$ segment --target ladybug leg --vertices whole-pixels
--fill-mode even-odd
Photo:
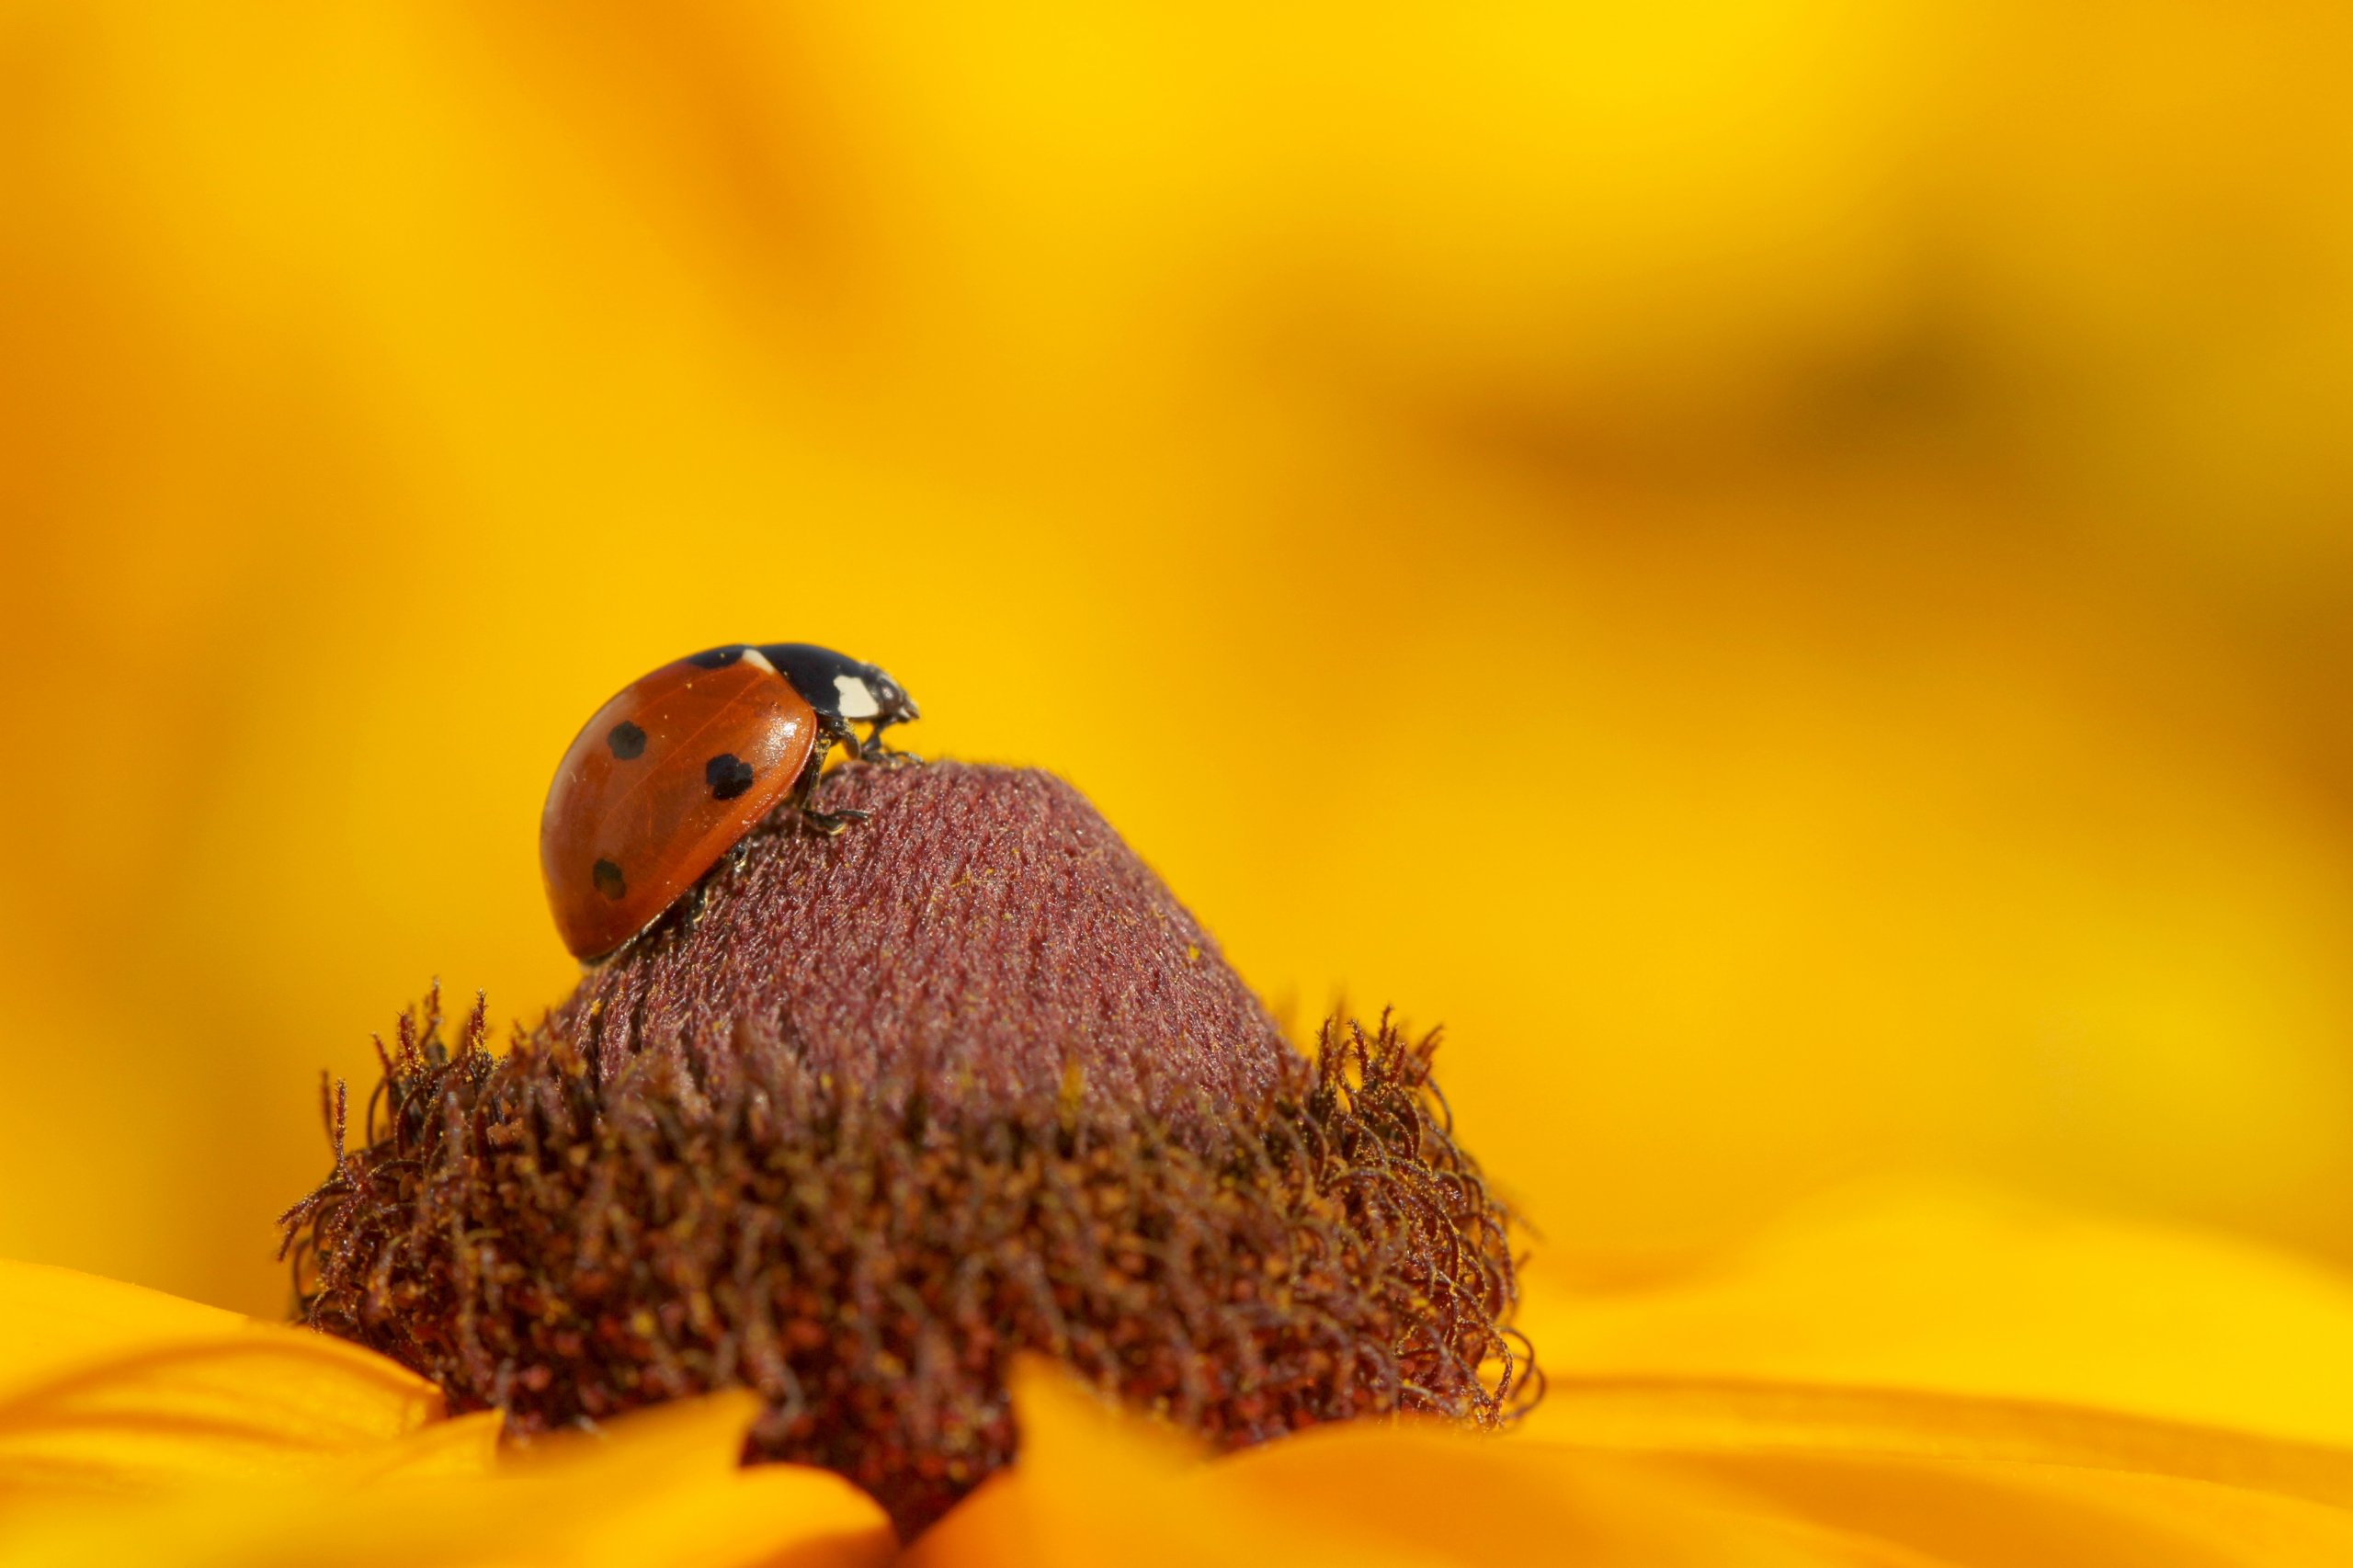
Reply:
[[[858,756],[866,762],[892,767],[922,762],[922,758],[915,754],[892,748],[883,742],[882,736],[891,721],[878,720],[874,722],[872,732],[863,744],[856,748]]]
[[[851,823],[865,820],[869,813],[853,808],[831,812],[817,810],[809,802],[821,775],[825,753],[813,753],[788,799],[805,823],[828,836],[837,835]],[[825,751],[832,749],[830,741]]]
[[[813,756],[809,770],[813,775],[831,756],[835,746],[846,746],[853,758],[862,756],[860,743],[853,724],[837,713],[820,716],[818,735],[819,748]]]
[[[799,808],[802,820],[826,836],[831,837],[838,835],[852,823],[866,821],[870,813],[865,811],[847,808],[837,812],[826,812],[802,803]]]

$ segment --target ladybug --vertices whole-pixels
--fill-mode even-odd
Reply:
[[[799,642],[712,648],[664,665],[631,684],[601,707],[571,744],[551,783],[542,815],[540,857],[559,933],[573,954],[589,962],[609,955],[656,919],[779,804],[790,804],[809,824],[830,835],[866,815],[859,811],[821,812],[809,803],[824,763],[838,743],[868,761],[902,757],[881,743],[884,729],[919,717],[916,704],[884,671],[830,650]],[[852,726],[858,721],[872,724],[862,743]]]

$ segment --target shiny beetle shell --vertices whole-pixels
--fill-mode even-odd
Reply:
[[[755,648],[736,645],[665,665],[614,696],[584,726],[563,759],[547,798],[540,834],[542,871],[559,932],[570,951],[585,960],[607,956],[657,918],[790,792],[805,769],[822,761],[819,718],[809,701]]]

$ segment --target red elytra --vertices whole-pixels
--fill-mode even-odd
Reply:
[[[747,650],[714,666],[711,654],[673,662],[637,680],[605,704],[580,732],[561,763],[542,812],[540,848],[543,875],[558,929],[569,950],[585,960],[606,957],[658,917],[788,794],[817,752],[819,722],[813,706],[758,652]]]

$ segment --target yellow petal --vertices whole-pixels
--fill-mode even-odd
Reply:
[[[2202,1480],[2066,1463],[1856,1452],[1618,1453],[1404,1425],[1325,1427],[1221,1460],[1200,1462],[1142,1423],[1115,1415],[1054,1374],[1029,1368],[1015,1383],[1024,1437],[1020,1461],[916,1544],[915,1566],[1261,1562],[1374,1568],[1405,1564],[1751,1565],[1851,1564],[2033,1568],[2131,1562],[2138,1568],[2299,1568],[2353,1562],[2353,1513],[2324,1503]]]
[[[1913,1391],[2077,1407],[2326,1445],[2353,1446],[2353,1282],[2320,1266],[2236,1241],[2152,1226],[2056,1215],[1981,1194],[1915,1188],[1836,1203],[1781,1226],[1729,1263],[1661,1289],[1573,1294],[1545,1281],[1540,1259],[1525,1319],[1554,1392],[1527,1427],[1529,1436],[1574,1435],[1576,1386],[1586,1381],[1676,1380]]]
[[[504,1425],[503,1413],[493,1409],[428,1424],[405,1437],[357,1452],[328,1473],[357,1483],[390,1483],[489,1475],[501,1460],[500,1440]]]
[[[142,1290],[59,1269],[0,1263],[0,1503],[62,1493],[135,1491],[229,1478],[256,1478],[319,1469],[413,1432],[441,1415],[442,1400],[434,1386],[375,1354],[306,1331],[262,1324]]]
[[[0,1396],[123,1351],[233,1335],[245,1321],[241,1315],[152,1290],[58,1267],[0,1260]]]
[[[895,1551],[895,1537],[880,1506],[847,1480],[826,1471],[798,1465],[741,1465],[745,1435],[763,1406],[756,1396],[740,1390],[645,1410],[612,1426],[607,1437],[569,1437],[526,1456],[497,1482],[470,1494],[488,1509],[502,1514],[519,1506],[550,1517],[593,1510],[603,1517],[570,1527],[581,1562],[632,1568],[639,1564],[864,1563],[884,1560]]]
[[[2131,1564],[2135,1568],[2336,1568],[2353,1560],[2353,1512],[2304,1499],[2177,1477],[2062,1465],[1856,1455],[1720,1455],[1675,1466],[1684,1473],[1736,1489],[1783,1517],[1870,1538],[1940,1562],[1986,1568],[2082,1568],[2087,1564]]]
[[[97,1562],[176,1563],[183,1568],[870,1568],[888,1560],[896,1547],[881,1509],[839,1476],[801,1467],[739,1465],[742,1445],[759,1402],[741,1392],[671,1404],[615,1422],[597,1437],[569,1437],[507,1458],[494,1474],[433,1477],[410,1469],[390,1476],[339,1472],[293,1483],[217,1486],[134,1505],[50,1508],[0,1538],[0,1558],[25,1568]]]
[[[1022,1435],[1020,1460],[919,1540],[910,1554],[912,1568],[1187,1564],[1265,1562],[1298,1568],[1401,1568],[1409,1564],[1578,1563],[1584,1568],[1813,1568],[1816,1565],[1916,1565],[1924,1559],[1752,1506],[1704,1478],[1681,1475],[1644,1460],[1483,1439],[1409,1426],[1370,1425],[1326,1427],[1210,1463],[1159,1429],[1112,1411],[1056,1372],[1031,1363],[1014,1379]]]
[[[2103,1470],[2208,1483],[2353,1508],[2353,1449],[2269,1438],[2225,1428],[2163,1421],[2073,1406],[1895,1391],[1776,1383],[1629,1379],[1614,1381],[1571,1380],[1548,1401],[1545,1437],[1587,1449],[1680,1455],[1867,1455],[1880,1458],[1988,1461]]]

